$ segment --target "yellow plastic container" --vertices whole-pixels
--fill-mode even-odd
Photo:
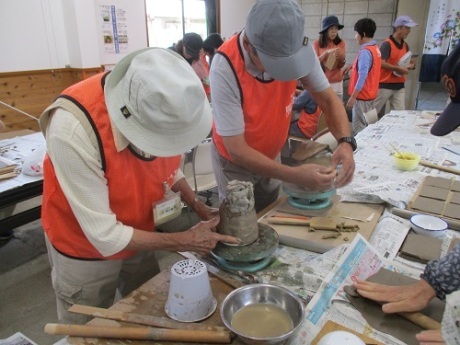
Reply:
[[[402,152],[398,153],[395,153],[393,156],[394,163],[396,167],[400,170],[406,171],[410,171],[415,169],[418,167],[421,157],[420,155],[416,153],[406,152]]]

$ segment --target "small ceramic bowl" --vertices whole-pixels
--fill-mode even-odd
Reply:
[[[399,153],[395,153],[393,156],[394,163],[396,167],[400,170],[406,171],[410,171],[416,169],[420,161],[421,157],[420,155],[416,153],[406,152],[401,152],[402,156]]]
[[[352,333],[344,331],[333,331],[329,333],[328,333],[322,337],[318,343],[318,345],[339,345],[337,344],[344,345],[365,345],[365,343],[358,337]]]
[[[435,216],[420,214],[418,214],[411,217],[410,220],[412,227],[412,229],[418,234],[438,238],[443,237],[449,225],[443,220]]]

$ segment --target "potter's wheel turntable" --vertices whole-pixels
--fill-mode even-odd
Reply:
[[[317,192],[319,191],[311,191],[304,188],[291,183],[283,183],[283,190],[288,196],[288,203],[292,206],[299,209],[308,210],[316,210],[323,209],[330,206],[332,197],[337,193],[335,188],[325,191]]]
[[[266,267],[270,262],[271,256],[277,248],[279,243],[279,237],[276,231],[266,224],[258,223],[259,235],[255,241],[247,245],[241,246],[227,245],[223,243],[219,242],[211,252],[220,266],[225,269],[232,270],[239,270],[247,272],[256,272]]]

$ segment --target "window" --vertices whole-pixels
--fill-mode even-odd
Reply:
[[[202,36],[203,39],[207,37],[207,28],[205,0],[146,0],[147,25],[149,46],[154,47],[161,47],[166,48],[171,46],[183,37],[184,33],[191,32],[195,32]]]

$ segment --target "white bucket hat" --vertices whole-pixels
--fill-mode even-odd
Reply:
[[[210,133],[212,120],[211,109],[200,80],[186,60],[176,53],[170,50],[161,48],[147,48],[127,55],[118,63],[109,75],[105,85],[105,99],[110,117],[117,129],[135,146],[148,154],[160,157],[167,157],[181,154],[198,145]]]

